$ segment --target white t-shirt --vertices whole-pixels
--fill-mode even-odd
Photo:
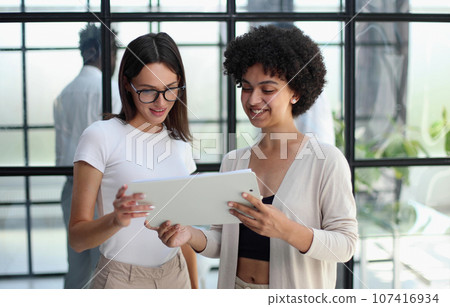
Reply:
[[[124,124],[121,120],[114,118],[106,121],[97,121],[86,129],[82,135],[75,155],[74,162],[85,161],[103,173],[103,177],[97,200],[99,216],[103,216],[113,211],[113,202],[118,189],[124,184],[137,180],[182,176],[190,175],[196,168],[192,155],[192,149],[188,143],[170,138],[168,130],[164,128],[160,133],[145,133],[128,124]],[[100,252],[107,258],[126,263],[149,267],[159,266],[172,258],[177,252],[179,248],[169,248],[163,244],[158,237],[157,232],[144,227],[145,218],[137,218],[132,220],[129,226],[123,228],[100,246]]]
[[[75,79],[67,85],[54,102],[54,116],[56,139],[55,145],[56,151],[56,166],[72,166],[73,159],[80,136],[87,127],[94,122],[102,119],[102,72],[96,67],[89,65],[85,65]],[[111,89],[112,107],[112,113],[119,113],[121,105],[117,83],[112,83]]]

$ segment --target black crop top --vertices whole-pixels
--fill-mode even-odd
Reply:
[[[258,234],[242,224],[240,224],[239,238],[238,257],[242,257],[259,260],[269,261],[270,257],[270,241],[269,237],[263,236]],[[273,203],[274,195],[263,198],[262,201],[265,204],[270,205]]]

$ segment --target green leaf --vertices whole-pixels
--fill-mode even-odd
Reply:
[[[450,132],[449,130],[446,134],[445,139],[445,148],[447,155],[450,155]]]
[[[428,152],[424,146],[419,142],[417,142],[418,144],[418,148],[428,157],[430,156]]]
[[[431,125],[429,129],[429,133],[432,139],[435,140],[439,137],[439,135],[444,127],[445,126],[443,121],[436,121]]]
[[[379,179],[381,175],[381,171],[377,168],[362,168],[355,172],[355,177],[356,191],[358,192],[363,190],[363,188],[369,192],[373,191],[373,184]]]
[[[409,185],[409,169],[406,167],[395,167],[394,170],[394,174],[395,178],[399,180],[403,180],[405,183],[405,184]]]
[[[403,139],[400,135],[396,135],[393,137],[388,139],[392,140],[391,141],[385,149],[382,155],[382,157],[393,158],[403,157],[407,156],[405,147],[403,143]]]
[[[403,143],[403,146],[405,150],[407,158],[408,157],[417,157],[418,152],[417,147],[417,141],[415,144],[414,141],[409,141],[405,140]]]
[[[447,111],[445,107],[443,107],[442,116],[444,123],[445,125],[447,122]]]

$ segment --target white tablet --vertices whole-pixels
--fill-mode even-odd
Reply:
[[[200,225],[223,224],[240,223],[239,219],[229,213],[228,201],[239,202],[251,206],[251,204],[241,197],[241,193],[246,192],[256,197],[260,198],[260,194],[257,181],[256,176],[250,169],[220,173],[207,173],[167,179],[149,180],[130,183],[126,194],[137,193],[142,193],[146,194],[146,198],[139,203],[151,203],[155,208],[149,212],[147,219],[151,226],[158,226],[169,219],[173,224],[190,225]]]

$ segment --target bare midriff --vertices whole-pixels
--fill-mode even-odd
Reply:
[[[268,261],[252,259],[243,257],[238,257],[237,274],[238,277],[245,282],[255,284],[269,284],[269,263]]]

